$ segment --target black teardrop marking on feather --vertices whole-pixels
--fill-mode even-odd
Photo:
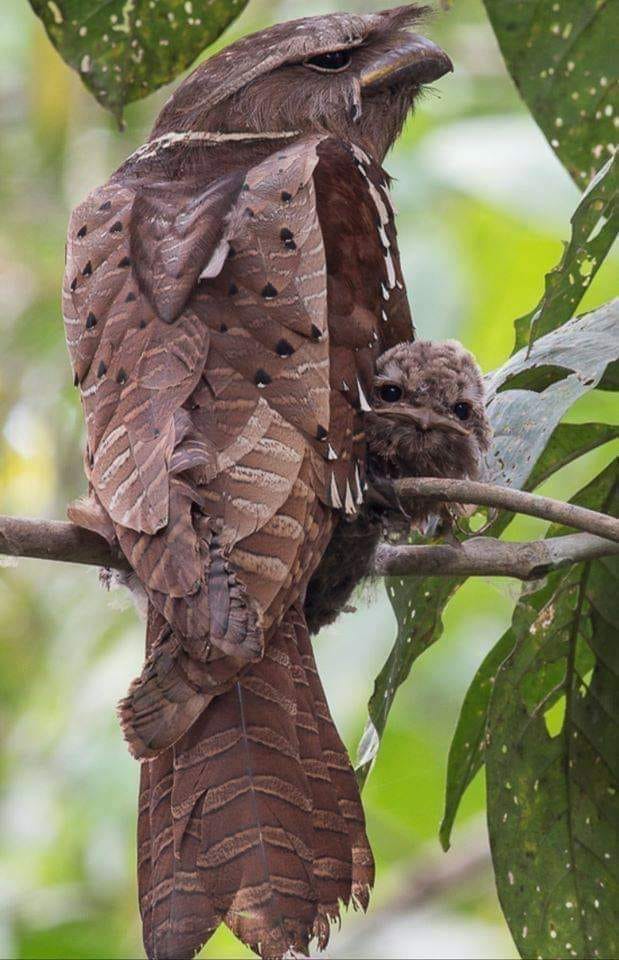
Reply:
[[[256,215],[254,211],[251,207],[247,206],[245,212],[248,217],[252,218]]]
[[[126,383],[127,379],[128,379],[127,374],[124,368],[120,368],[118,372],[117,378],[117,383],[122,384]]]
[[[116,221],[111,227],[109,232],[112,233],[117,233],[122,231],[123,227],[123,226],[122,222],[118,221]]]
[[[99,378],[103,377],[106,373],[107,371],[107,367],[104,361],[100,361],[97,371],[97,377]]]
[[[125,303],[129,303],[135,301],[136,299],[136,294],[133,292],[129,292],[126,297],[125,299]]]
[[[127,268],[131,266],[131,259],[127,256],[125,256],[119,261],[118,266],[120,268]]]
[[[234,296],[238,293],[238,289],[237,285],[233,282],[229,283],[228,294],[230,296]]]
[[[311,336],[314,341],[318,342],[322,339],[323,333],[317,325],[313,324],[311,326]]]
[[[88,315],[86,321],[86,329],[89,330],[95,327],[97,320],[95,314],[91,311]]]
[[[292,199],[292,195],[290,192],[286,191],[282,191],[281,196],[282,201],[286,203],[290,202]]]
[[[147,321],[145,319],[141,319],[139,323],[139,328],[141,329],[145,329],[147,325]]]
[[[221,333],[224,333],[228,331],[228,328],[226,324],[225,323],[221,323],[219,329]]]
[[[74,375],[73,382],[74,387],[77,387],[79,384],[79,377],[77,371]]]
[[[98,211],[102,211],[102,212],[110,210],[112,206],[112,202],[109,200],[101,204]]]
[[[256,386],[263,387],[271,383],[272,379],[270,375],[263,369],[259,369],[256,373],[254,378]]]
[[[70,288],[73,293],[76,290],[78,281],[76,276],[72,281],[70,285]]]
[[[281,358],[285,358],[290,357],[294,353],[294,349],[292,345],[285,339],[280,339],[276,345],[276,352]]]
[[[282,228],[280,234],[280,238],[287,249],[292,250],[296,250],[296,244],[294,240],[294,235],[290,229],[286,228]]]
[[[278,291],[269,281],[264,287],[261,292],[262,297],[265,299],[274,299],[278,295]]]
[[[76,237],[77,235],[77,238],[81,239],[86,236],[87,232],[87,225],[83,225],[77,232]]]
[[[90,276],[92,273],[92,264],[90,260],[89,260],[85,266],[82,271],[82,275],[85,276]]]
[[[230,244],[227,256],[228,259],[231,259],[235,257],[237,252],[235,248],[231,245]]]
[[[328,432],[325,427],[319,425],[316,432],[316,437],[318,441],[322,442],[326,440],[328,436]]]

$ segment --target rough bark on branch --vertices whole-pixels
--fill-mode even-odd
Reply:
[[[90,565],[110,567],[117,569],[128,569],[128,564],[118,550],[112,549],[105,539],[94,533],[68,522],[8,517],[0,517],[0,554],[12,556],[70,562]]]
[[[396,481],[394,485],[401,501],[422,496],[429,499],[502,507],[513,512],[521,512],[574,527],[587,532],[520,544],[478,536],[459,545],[447,544],[410,546],[382,545],[377,552],[376,573],[381,575],[450,576],[509,576],[524,580],[536,579],[561,566],[619,553],[619,520],[575,505],[491,484],[440,478],[412,478]],[[70,562],[128,570],[126,559],[98,535],[67,522],[0,517],[0,554]]]
[[[413,500],[420,497],[435,500],[501,508],[517,513],[522,513],[567,526],[619,542],[619,520],[615,518],[580,506],[495,484],[445,478],[406,478],[394,482],[394,487],[401,501],[405,505],[407,499]]]
[[[406,576],[507,576],[526,581],[539,579],[553,570],[574,563],[592,560],[619,553],[619,544],[587,533],[579,533],[544,540],[525,542],[509,542],[487,537],[474,538],[457,545],[446,544],[432,545],[410,545],[392,546],[384,544],[378,548],[374,568],[377,575]]]

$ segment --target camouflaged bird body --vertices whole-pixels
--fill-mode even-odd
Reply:
[[[449,59],[437,46],[410,30],[424,10],[414,5],[366,15],[332,14],[277,25],[220,51],[186,78],[166,103],[147,142],[71,217],[63,301],[68,344],[86,418],[89,497],[71,507],[71,518],[118,543],[148,596],[147,659],[119,710],[130,749],[142,764],[138,826],[138,880],[145,949],[152,960],[192,957],[222,921],[265,959],[306,952],[313,937],[323,949],[342,903],[367,905],[375,871],[355,776],[328,709],[314,663],[303,606],[307,585],[338,524],[355,517],[363,501],[365,457],[363,423],[378,353],[412,335],[382,159],[396,139],[420,89],[452,68]]]
[[[88,438],[88,472],[95,514],[100,506],[112,521],[118,541],[154,605],[179,638],[185,655],[200,662],[229,655],[231,677],[240,663],[262,656],[265,640],[296,597],[301,596],[341,513],[354,515],[363,497],[365,458],[360,415],[367,406],[377,353],[410,335],[411,323],[400,268],[386,176],[360,149],[328,137],[247,143],[186,137],[147,144],[74,212],[70,225],[64,300],[67,339],[84,409]],[[130,730],[135,753],[149,752],[145,739]],[[221,684],[221,669],[205,685],[210,694]]]

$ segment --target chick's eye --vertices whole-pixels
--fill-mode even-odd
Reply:
[[[394,384],[386,384],[380,387],[379,394],[380,398],[385,402],[392,403],[399,401],[402,396],[402,389],[398,386]]]
[[[330,51],[309,59],[305,61],[305,65],[320,71],[339,71],[348,67],[351,61],[351,56],[349,50],[337,50],[335,51]]]
[[[463,421],[468,419],[470,415],[471,409],[470,404],[466,402],[462,401],[455,404],[453,408],[453,411],[458,418]]]

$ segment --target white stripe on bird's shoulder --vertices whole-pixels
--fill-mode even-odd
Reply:
[[[165,150],[178,143],[199,142],[215,145],[219,143],[258,140],[268,140],[289,139],[298,135],[301,131],[266,131],[258,133],[244,132],[230,132],[183,131],[164,134],[157,138],[144,144],[130,156],[128,160],[140,160],[149,159],[161,151]]]

